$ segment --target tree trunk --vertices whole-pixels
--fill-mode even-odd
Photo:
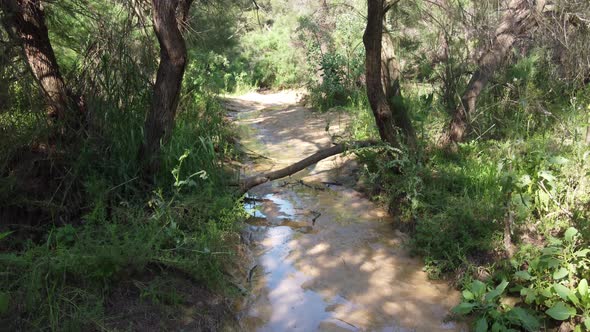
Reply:
[[[186,18],[184,13],[188,13],[187,1],[180,0],[152,0],[153,8],[153,18],[154,30],[160,46],[160,60],[153,94],[151,107],[147,115],[145,125],[145,140],[141,150],[140,157],[145,164],[144,172],[148,175],[153,175],[159,168],[159,154],[161,145],[169,140],[173,127],[180,94],[181,86],[186,64],[187,54],[185,43],[179,27],[183,24],[182,20]],[[181,17],[181,22],[177,22],[177,9]]]
[[[400,80],[400,68],[399,63],[395,55],[395,51],[393,41],[391,35],[386,31],[382,36],[382,46],[381,57],[382,65],[381,69],[382,81],[384,88],[385,97],[392,111],[393,119],[395,125],[402,130],[404,141],[412,150],[416,148],[417,144],[417,137],[414,129],[401,93]]]
[[[176,12],[177,18],[177,24],[178,28],[181,32],[185,32],[187,30],[189,14],[191,6],[194,0],[180,0],[178,4]]]
[[[399,83],[399,66],[395,57],[392,41],[388,33],[383,39],[385,14],[387,10],[385,0],[368,0],[368,6],[367,25],[363,37],[363,41],[366,52],[366,59],[365,63],[367,95],[382,140],[394,146],[399,146],[398,137],[398,129],[400,130],[406,144],[413,149],[416,145],[416,136],[402,98]]]
[[[443,145],[447,145],[463,141],[469,125],[469,118],[475,111],[477,99],[493,74],[497,71],[500,66],[507,56],[514,43],[521,34],[527,30],[530,17],[533,9],[527,0],[510,0],[509,4],[500,24],[496,30],[495,36],[491,46],[484,52],[478,61],[479,67],[473,74],[463,95],[460,103],[454,111],[446,133],[443,139]]]
[[[384,10],[384,0],[368,0],[368,7],[367,25],[363,37],[363,41],[366,51],[366,59],[365,63],[367,95],[378,129],[381,139],[386,142],[394,146],[399,146],[396,133],[397,132],[392,113],[384,93],[381,73],[382,67],[381,55],[382,49],[382,41]]]
[[[0,7],[5,13],[3,24],[13,39],[17,40],[23,49],[24,55],[31,72],[43,91],[48,107],[48,115],[53,118],[63,119],[67,114],[68,108],[74,105],[59,70],[55,55],[50,42],[44,16],[43,7],[40,0],[0,0]]]

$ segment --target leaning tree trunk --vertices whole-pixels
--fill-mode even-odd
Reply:
[[[381,72],[382,82],[386,99],[392,111],[394,124],[402,131],[405,142],[411,149],[415,149],[417,145],[417,137],[414,129],[401,93],[400,82],[400,68],[399,63],[395,55],[395,51],[393,41],[391,36],[387,31],[382,35],[381,68]]]
[[[141,150],[140,157],[145,164],[144,170],[146,175],[154,174],[159,168],[159,155],[161,144],[166,142],[170,137],[173,128],[187,57],[186,45],[179,27],[181,23],[177,22],[177,9],[181,18],[186,16],[191,1],[183,0],[152,0],[153,8],[153,20],[154,28],[160,47],[160,61],[153,93],[151,108],[148,112],[144,128],[145,140]]]
[[[5,14],[3,24],[12,37],[21,45],[26,60],[31,72],[43,91],[48,107],[48,115],[52,118],[63,119],[67,114],[68,106],[74,106],[59,70],[55,55],[49,39],[48,31],[45,21],[43,7],[40,0],[0,0],[0,7]]]
[[[479,68],[474,72],[462,97],[460,103],[454,111],[446,133],[443,138],[443,145],[447,145],[463,141],[468,128],[469,116],[475,112],[477,99],[493,74],[497,71],[500,66],[507,56],[517,38],[528,29],[533,8],[528,0],[510,0],[500,24],[496,30],[494,39],[490,47],[483,53],[478,62]]]

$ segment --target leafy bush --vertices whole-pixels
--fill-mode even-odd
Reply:
[[[538,331],[541,325],[538,319],[531,310],[519,307],[513,307],[500,303],[501,298],[509,284],[506,280],[502,282],[490,291],[485,284],[478,280],[474,280],[462,293],[462,302],[453,308],[452,312],[458,315],[476,315],[477,319],[475,322],[474,331],[479,332],[484,332],[489,331],[496,332],[523,329],[527,331]]]

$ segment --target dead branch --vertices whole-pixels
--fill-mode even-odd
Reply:
[[[350,144],[338,144],[328,148],[323,149],[300,161],[281,169],[263,174],[256,175],[246,178],[239,183],[240,190],[240,194],[245,194],[246,192],[254,187],[267,182],[283,178],[294,174],[322,160],[335,155],[340,154],[346,151],[353,150],[359,148],[375,146],[383,143],[376,141],[358,141]]]

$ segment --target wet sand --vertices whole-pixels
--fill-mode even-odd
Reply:
[[[355,161],[350,156],[335,156],[310,167],[289,178],[262,185],[247,193],[257,200],[246,206],[252,216],[245,234],[255,256],[256,266],[252,271],[252,290],[239,322],[245,331],[457,331],[465,329],[456,323],[445,321],[450,308],[459,301],[459,294],[444,283],[429,281],[419,259],[410,256],[404,246],[405,236],[394,229],[393,220],[384,209],[353,189],[358,169]],[[288,165],[332,144],[331,137],[345,130],[348,118],[337,114],[317,114],[297,104],[297,92],[287,92],[264,95],[254,93],[228,100],[228,106],[241,129],[241,141],[252,153],[266,157],[258,158],[246,170],[247,175],[276,169]],[[325,130],[329,121],[329,133]]]

